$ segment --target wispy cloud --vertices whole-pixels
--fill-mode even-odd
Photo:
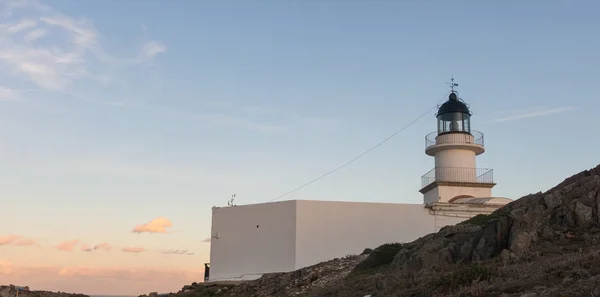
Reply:
[[[5,236],[0,236],[0,246],[4,245],[21,246],[28,246],[35,245],[36,241],[30,238],[24,238],[23,236],[17,235],[9,235]]]
[[[166,228],[172,227],[172,222],[168,219],[163,217],[159,217],[154,219],[147,223],[139,225],[133,228],[132,232],[135,233],[145,233],[143,232],[152,233],[165,233],[167,232]]]
[[[167,48],[162,44],[157,42],[151,41],[146,44],[142,49],[141,54],[144,58],[152,58],[159,54],[160,53],[166,52]]]
[[[143,252],[147,251],[145,250],[147,249],[140,247],[124,247],[123,249],[122,247],[122,252],[131,253],[135,253],[135,254]]]
[[[166,250],[158,250],[158,252],[162,254],[179,255],[194,255],[194,253],[186,249],[182,250],[176,249],[170,249]]]
[[[494,123],[510,121],[519,120],[529,118],[540,117],[563,113],[571,111],[575,109],[575,107],[558,107],[560,108],[543,109],[535,111],[529,112],[524,112],[520,113],[491,120],[485,123]]]
[[[193,122],[199,122],[217,126],[236,128],[264,133],[277,134],[288,132],[293,125],[305,125],[304,118],[297,115],[292,115],[281,112],[277,113],[272,109],[264,108],[260,107],[244,106],[237,107],[232,104],[223,104],[207,103],[207,108],[202,112],[195,112],[191,110],[186,110],[169,106],[158,106],[146,104],[98,99],[92,99],[80,94],[74,94],[81,100],[100,105],[124,108],[134,109],[140,112],[148,112],[162,117]],[[211,107],[218,109],[214,110],[205,111]]]
[[[99,244],[98,244],[94,246],[94,250],[98,250],[99,249],[109,251],[107,250],[111,250],[111,245],[107,243],[101,243]]]
[[[72,43],[86,47],[91,46],[95,44],[97,39],[97,34],[93,28],[83,20],[75,20],[69,17],[65,16],[56,16],[52,17],[41,17],[40,20],[46,24],[60,27],[73,35]]]
[[[16,241],[13,245],[16,246],[29,246],[36,245],[36,241],[32,239],[24,238]]]
[[[0,66],[6,66],[9,76],[18,83],[3,82],[10,91],[24,82],[34,85],[38,90],[54,93],[59,92],[90,104],[119,108],[133,108],[143,112],[151,111],[153,116],[175,118],[193,122],[269,134],[278,134],[302,131],[307,131],[323,133],[331,130],[336,121],[332,119],[300,116],[289,112],[284,112],[270,106],[223,104],[223,110],[207,111],[203,108],[197,112],[190,110],[185,107],[173,108],[166,106],[151,106],[132,102],[128,99],[110,99],[98,98],[98,92],[88,91],[95,87],[104,88],[110,84],[119,84],[127,74],[127,70],[136,67],[148,67],[143,62],[152,60],[168,51],[167,45],[155,40],[146,40],[137,45],[131,45],[138,48],[137,54],[123,57],[108,52],[102,41],[102,33],[94,25],[94,21],[85,18],[69,16],[53,8],[34,1],[23,1],[18,4],[12,3],[5,23],[0,25],[0,38],[2,42],[0,49]],[[24,12],[29,18],[18,18],[16,11]]]
[[[25,35],[24,39],[29,42],[34,41],[42,37],[46,34],[46,30],[42,29],[36,29],[29,32]]]
[[[125,280],[152,280],[156,277],[160,277],[161,272],[167,277],[169,277],[171,273],[176,273],[184,277],[196,277],[201,270],[193,271],[178,269],[150,269],[146,268],[138,269],[114,268],[104,268],[82,267],[66,267],[61,269],[58,274],[61,276],[94,278],[109,278]]]
[[[112,246],[110,244],[106,243],[102,243],[92,246],[90,246],[86,244],[83,244],[80,248],[81,251],[90,252],[98,250],[110,251],[112,248]]]
[[[139,253],[158,253],[166,255],[194,255],[194,252],[190,251],[186,249],[169,249],[149,250],[145,248],[141,247],[134,246],[136,247],[124,247],[120,250],[123,252],[128,253],[138,254]]]
[[[0,49],[0,63],[6,65],[12,77],[27,80],[44,90],[57,91],[64,91],[83,79],[92,79],[96,77],[106,77],[106,73],[96,72],[107,67],[96,67],[99,63],[103,63],[107,66],[122,66],[132,65],[141,61],[152,59],[158,54],[166,51],[166,46],[156,41],[149,41],[143,46],[138,55],[128,58],[117,58],[105,52],[101,42],[101,35],[93,25],[92,21],[82,18],[75,18],[64,14],[50,7],[35,1],[23,1],[7,3],[5,23],[0,24],[0,38],[2,42]],[[14,15],[29,14],[27,19],[15,19]],[[44,43],[36,42],[42,37],[46,38]]]
[[[21,237],[17,235],[9,235],[7,236],[0,236],[0,245],[9,245],[13,243]]]
[[[69,158],[62,160],[63,166],[61,170],[67,174],[85,175],[114,176],[131,178],[131,177],[156,180],[164,179],[181,181],[186,182],[197,182],[198,178],[218,182],[215,176],[207,173],[203,171],[199,171],[195,168],[185,167],[178,164],[170,164],[158,163],[152,164],[134,163],[118,158],[93,155],[80,158]],[[145,229],[141,226],[147,225],[146,223],[133,227],[132,232],[141,233],[134,231],[136,227],[139,232]],[[52,164],[51,168],[58,165]]]
[[[219,120],[230,125],[244,126],[260,132],[277,133],[291,132],[301,130],[328,132],[335,128],[339,123],[338,119],[321,116],[308,116],[299,114],[295,112],[272,106],[238,104],[221,100],[219,101],[209,101],[206,103],[208,107],[214,108],[225,114],[230,115],[220,118],[215,116],[209,119],[214,121]],[[261,121],[268,120],[272,123],[282,123],[280,124],[265,124],[253,125],[243,118],[250,119],[261,119]]]
[[[3,283],[21,283],[27,279],[27,285],[33,288],[44,288],[51,291],[64,291],[66,286],[74,291],[83,291],[91,295],[106,295],[110,294],[128,296],[138,296],[140,292],[159,291],[172,291],[183,284],[201,280],[203,276],[203,269],[191,269],[175,267],[171,268],[145,266],[136,268],[109,267],[69,266],[23,266],[0,258],[0,275]]]
[[[99,250],[109,251],[113,248],[110,244],[106,243],[101,243],[91,246],[87,244],[81,242],[77,239],[71,240],[62,242],[52,247],[57,249],[60,251],[74,251],[79,245],[79,250],[82,251],[89,252]],[[38,244],[36,240],[31,238],[24,237],[20,235],[7,235],[5,236],[0,236],[0,246],[18,246],[16,247],[34,246],[43,247],[42,245]]]
[[[77,239],[74,240],[64,241],[53,247],[61,251],[74,251],[79,246],[78,250],[84,252],[91,252],[99,250],[108,251],[112,250],[113,246],[111,244],[103,242],[92,246],[84,243]],[[132,247],[121,247],[121,252],[137,254],[143,252],[158,253],[168,255],[194,255],[194,252],[187,249],[165,249],[151,250],[141,247],[134,246]],[[30,238],[26,238],[19,235],[6,235],[4,236],[0,236],[0,246],[27,246],[36,245],[36,241]]]
[[[37,22],[33,20],[29,19],[25,19],[16,23],[10,24],[6,26],[6,31],[10,34],[14,34],[19,32],[36,26]]]
[[[87,73],[85,62],[86,44],[81,44],[82,40],[90,39],[89,35],[94,36],[92,32],[82,26],[78,28],[70,18],[63,16],[59,18],[41,18],[42,23],[30,21],[22,21],[9,27],[3,35],[0,29],[0,35],[4,40],[0,53],[0,61],[8,66],[13,75],[22,76],[26,78],[43,89],[50,90],[62,90],[79,78],[84,77]],[[47,30],[37,26],[62,25],[63,29],[66,24],[70,24],[70,29],[79,32],[76,36],[66,42],[60,42],[56,41],[45,47],[29,43],[46,34]],[[31,28],[35,28],[22,38],[14,33]]]
[[[69,240],[71,241],[66,241],[58,244],[56,247],[58,250],[63,251],[73,251],[78,244],[79,244],[79,240]]]
[[[86,244],[82,244],[80,247],[80,250],[85,252],[89,252],[93,251],[93,247],[90,247],[90,246]]]
[[[201,241],[204,243],[210,243],[211,241],[211,237],[208,237],[204,239]]]

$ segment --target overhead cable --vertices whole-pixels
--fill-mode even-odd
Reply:
[[[287,192],[267,202],[271,202],[277,200],[295,192],[336,172],[352,163],[365,155],[375,149],[382,145],[395,136],[408,128],[428,114],[432,111],[436,109],[442,101],[446,98],[447,94],[442,98],[436,104],[418,117],[403,127],[381,141],[372,147],[334,169],[310,181]]]

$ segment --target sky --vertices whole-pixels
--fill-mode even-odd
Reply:
[[[485,134],[486,152],[477,159],[477,167],[494,169],[494,196],[514,198],[549,189],[569,176],[597,165],[600,140],[597,136],[600,84],[599,1],[587,0],[511,1],[80,1],[1,1],[0,15],[0,284],[29,285],[32,289],[122,295],[176,291],[186,284],[202,280],[203,262],[209,262],[211,207],[225,205],[233,193],[236,205],[270,201],[353,158],[405,126],[448,96],[448,81],[453,75],[461,98],[469,104],[473,113],[471,127]],[[421,203],[420,177],[435,166],[433,158],[424,154],[425,135],[437,129],[434,110],[389,141],[335,173],[280,199]]]

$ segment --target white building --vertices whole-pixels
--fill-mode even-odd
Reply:
[[[316,201],[296,200],[238,206],[213,207],[211,232],[210,271],[208,281],[230,281],[255,279],[266,273],[287,272],[350,254],[358,254],[366,248],[373,248],[389,242],[409,242],[440,229],[445,226],[455,224],[478,214],[488,214],[513,200],[492,197],[491,190],[494,185],[492,169],[476,169],[476,156],[484,152],[483,133],[471,130],[470,119],[471,114],[467,106],[452,89],[448,100],[440,106],[437,114],[438,130],[427,135],[425,153],[435,158],[435,167],[422,177],[421,192],[424,196],[424,204]]]

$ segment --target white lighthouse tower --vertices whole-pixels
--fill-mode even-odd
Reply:
[[[485,153],[483,133],[473,130],[470,123],[471,113],[467,104],[459,98],[457,93],[453,88],[457,86],[452,78],[452,88],[448,100],[441,105],[436,115],[437,119],[437,131],[431,133],[426,136],[426,144],[425,153],[435,158],[435,167],[422,177],[422,183],[420,192],[424,195],[424,205],[429,206],[437,204],[444,204],[468,200],[474,200],[469,198],[492,198],[491,188],[495,186],[492,169],[476,168],[476,156]]]

